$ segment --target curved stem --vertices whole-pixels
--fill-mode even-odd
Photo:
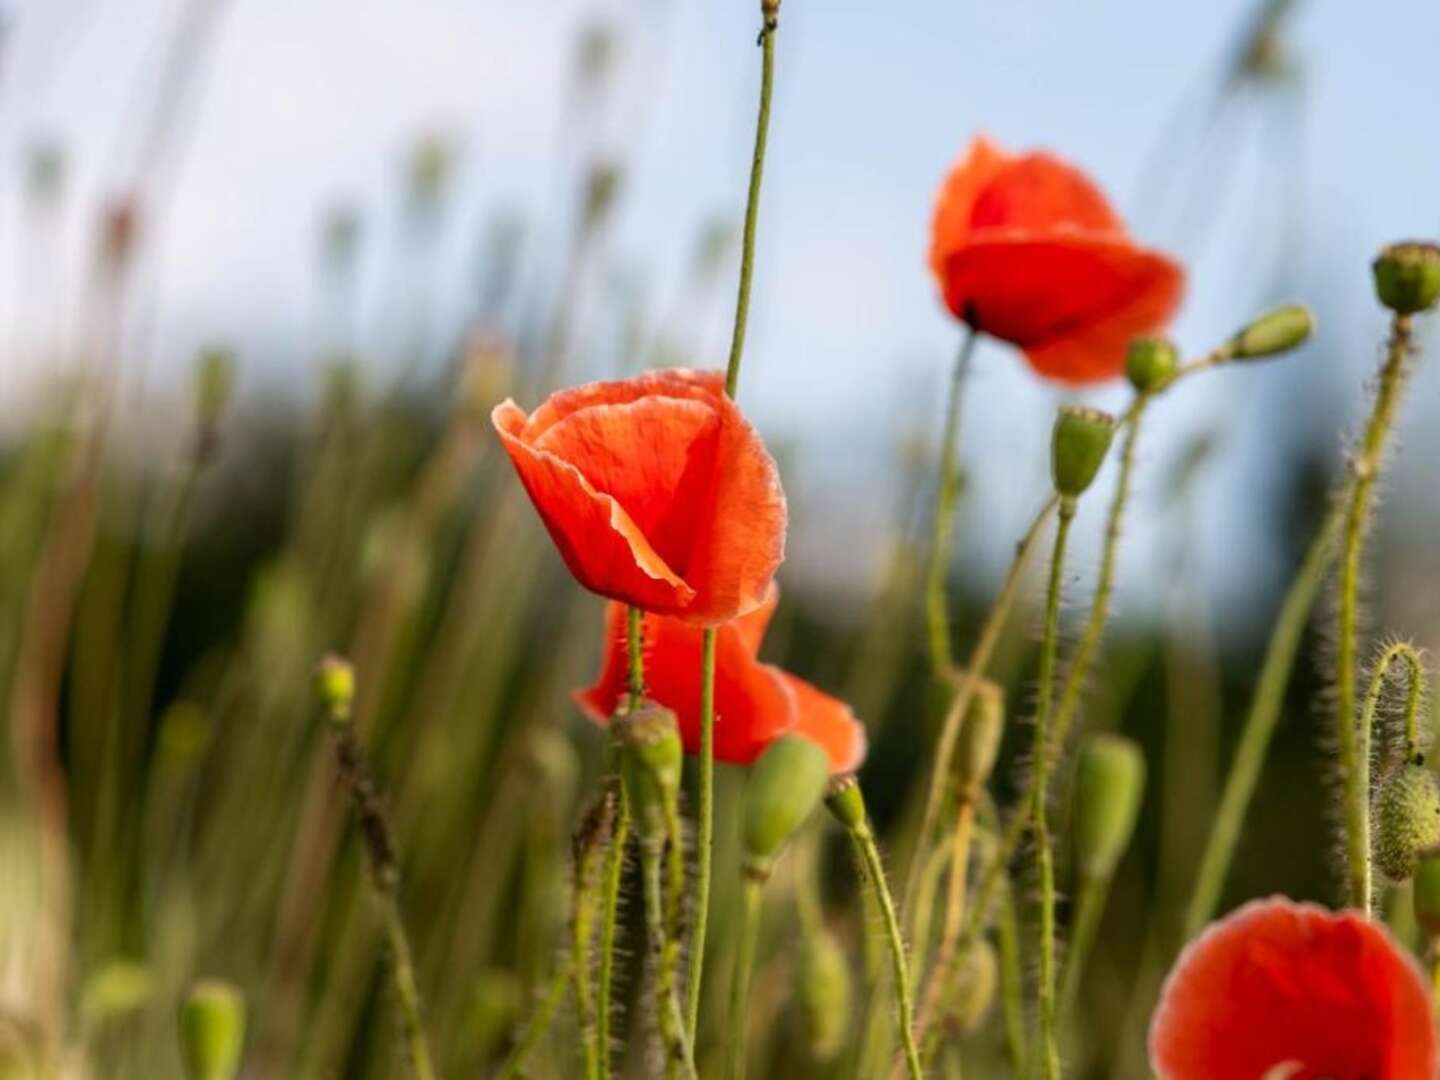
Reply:
[[[1388,647],[1382,654],[1373,672],[1364,702],[1360,726],[1367,740],[1372,736],[1374,719],[1390,670],[1396,662],[1403,662],[1406,668],[1407,680],[1407,696],[1402,729],[1405,746],[1405,759],[1412,762],[1422,755],[1422,743],[1419,725],[1419,714],[1425,683],[1425,674],[1422,660],[1415,647],[1405,642],[1398,642]]]
[[[1086,963],[1097,932],[1110,886],[1108,877],[1084,876],[1080,883],[1071,929],[1069,944],[1063,966],[1058,1006],[1058,1015],[1062,1023],[1073,1010]]]
[[[497,1074],[497,1080],[517,1080],[525,1075],[529,1058],[548,1031],[563,1001],[570,982],[571,970],[568,963],[560,965],[552,976],[550,987],[518,1039],[515,1047]]]
[[[951,969],[955,961],[965,910],[968,866],[978,792],[970,789],[959,794],[955,826],[951,834],[950,853],[950,871],[945,913],[940,943],[934,964],[927,978],[916,1022],[916,1037],[922,1046],[928,1046],[924,1035],[935,1020],[951,976]],[[923,952],[924,944],[917,941],[916,952]]]
[[[946,589],[946,578],[952,539],[954,506],[960,487],[960,476],[957,463],[959,434],[965,383],[978,334],[967,326],[950,378],[941,447],[940,467],[935,490],[935,501],[932,516],[932,535],[926,579],[926,609],[931,669],[934,677],[943,678],[954,664]]]
[[[698,796],[699,804],[697,836],[697,868],[695,888],[694,924],[690,946],[690,968],[688,977],[686,1011],[686,1029],[692,1041],[697,1038],[704,963],[713,857],[714,775],[714,689],[716,654],[716,631],[709,627],[702,636],[701,681],[701,717]]]
[[[868,820],[849,830],[865,869],[865,877],[881,910],[892,967],[892,976],[906,1064],[911,1080],[921,1080],[922,1072],[913,1023],[913,1001],[905,949],[893,899],[887,883],[881,858]]]
[[[748,999],[758,935],[763,882],[746,874],[742,892],[741,919],[734,968],[732,976],[729,1021],[730,1030],[727,1075],[730,1080],[743,1080],[746,1071],[748,1018]]]
[[[665,861],[662,849],[649,845],[642,845],[641,856],[648,944],[655,970],[654,985],[657,1020],[664,1051],[666,1076],[672,1079],[681,1076],[694,1079],[695,1069],[675,987],[675,953],[668,925],[669,919],[662,886],[662,866]]]
[[[1052,856],[1049,833],[1047,800],[1051,737],[1049,728],[1052,708],[1055,659],[1058,643],[1060,602],[1063,589],[1063,565],[1068,538],[1075,511],[1074,499],[1061,500],[1048,585],[1038,678],[1039,684],[1032,770],[1030,817],[1033,831],[1040,893],[1040,940],[1038,1029],[1033,1049],[1041,1063],[1046,1080],[1055,1080],[1061,1075],[1055,1033],[1055,904]]]
[[[1382,464],[1386,440],[1393,425],[1406,375],[1411,343],[1411,318],[1406,315],[1395,315],[1375,402],[1358,454],[1351,466],[1355,477],[1349,493],[1341,561],[1337,632],[1338,638],[1336,724],[1339,755],[1344,791],[1349,905],[1369,913],[1373,890],[1369,829],[1369,804],[1370,742],[1368,729],[1356,727],[1356,658],[1358,630],[1358,583],[1375,482]]]

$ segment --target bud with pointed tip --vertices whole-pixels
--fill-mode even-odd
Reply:
[[[1060,408],[1054,428],[1052,442],[1052,473],[1056,491],[1065,498],[1078,498],[1093,481],[1109,449],[1116,426],[1116,420],[1107,413],[1093,408],[1067,405]]]
[[[1392,771],[1380,788],[1375,809],[1374,832],[1374,859],[1377,867],[1393,881],[1400,882],[1409,878],[1415,870],[1421,852],[1440,844],[1440,788],[1434,774],[1422,764],[1407,762]]]
[[[1314,331],[1315,320],[1310,310],[1302,305],[1286,305],[1275,309],[1259,317],[1237,332],[1232,338],[1229,346],[1231,358],[1238,360],[1262,359],[1292,350],[1307,341]]]
[[[1141,337],[1132,341],[1127,350],[1126,361],[1126,375],[1133,388],[1140,393],[1152,393],[1162,388],[1173,379],[1179,366],[1179,352],[1175,345],[1167,339],[1151,337]]]
[[[1074,827],[1076,857],[1080,874],[1091,879],[1108,879],[1129,843],[1135,826],[1145,781],[1145,761],[1139,747],[1133,740],[1112,734],[1097,734],[1086,740],[1079,752],[1075,782]]]
[[[968,793],[971,797],[990,776],[998,753],[1004,722],[1004,702],[1003,693],[998,685],[987,679],[980,679],[970,700],[966,719],[960,728],[953,766],[955,780],[963,798]]]
[[[205,979],[194,984],[181,1008],[180,1019],[180,1041],[187,1076],[192,1080],[230,1080],[237,1075],[245,1034],[245,1003],[240,991],[230,983],[216,979]]]
[[[1433,941],[1440,938],[1440,848],[1433,848],[1419,855],[1413,877],[1412,890],[1413,908],[1416,922],[1427,937]]]
[[[866,806],[856,778],[852,773],[831,778],[826,790],[825,797],[826,806],[835,818],[849,831],[855,832],[868,827]]]
[[[636,707],[616,716],[612,724],[622,747],[621,776],[638,838],[642,845],[654,849],[663,845],[676,812],[683,760],[683,748],[675,715],[672,711],[650,700],[644,700]]]
[[[787,734],[771,743],[751,768],[746,798],[742,833],[748,868],[761,877],[767,873],[769,865],[786,841],[810,815],[824,794],[829,773],[829,761],[824,749],[800,734]]]
[[[1440,300],[1440,246],[1430,243],[1413,241],[1389,245],[1381,251],[1372,264],[1372,268],[1377,296],[1382,304],[1397,314],[1405,315],[1419,313],[1433,308]]]

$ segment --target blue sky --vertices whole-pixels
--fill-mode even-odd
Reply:
[[[840,507],[861,507],[855,529],[797,531],[806,564],[862,573],[880,547],[898,433],[934,431],[956,329],[938,307],[922,260],[931,201],[941,173],[978,129],[1014,147],[1046,146],[1090,169],[1148,242],[1177,246],[1191,266],[1191,292],[1175,333],[1189,352],[1208,347],[1270,300],[1300,298],[1321,309],[1323,345],[1272,369],[1219,373],[1161,404],[1144,450],[1141,504],[1191,434],[1217,429],[1222,447],[1201,489],[1202,557],[1220,584],[1242,593],[1276,574],[1244,514],[1288,480],[1267,467],[1298,421],[1351,422],[1384,325],[1369,294],[1366,263],[1380,243],[1440,227],[1440,145],[1433,137],[1433,103],[1440,100],[1440,5],[1414,0],[1356,5],[1299,0],[1286,37],[1298,81],[1277,100],[1241,99],[1205,146],[1186,123],[1163,172],[1196,198],[1189,210],[1140,205],[1136,187],[1169,119],[1207,100],[1251,2],[1206,3],[912,0],[785,0],[755,308],[741,400],[773,438],[795,448],[789,486],[801,516],[830,522]],[[442,311],[467,289],[476,236],[498,206],[532,220],[538,250],[555,250],[564,236],[556,160],[575,162],[585,148],[562,140],[568,69],[578,26],[599,17],[626,28],[614,94],[592,137],[596,146],[633,149],[609,261],[591,285],[603,301],[618,280],[664,309],[673,297],[698,226],[739,209],[747,170],[759,60],[754,5],[736,0],[232,0],[206,70],[156,252],[156,356],[162,371],[211,339],[237,343],[251,387],[286,379],[301,365],[315,306],[316,221],[339,199],[361,207],[370,233],[369,296],[383,285],[398,219],[395,179],[418,132],[440,130],[464,149],[435,302]],[[12,0],[0,92],[0,302],[20,341],[55,313],[35,310],[36,276],[56,282],[62,312],[73,311],[81,285],[80,258],[101,195],[123,183],[125,141],[148,105],[159,36],[181,11],[180,0]],[[1055,395],[999,345],[981,350],[965,433],[967,458],[978,467],[964,541],[992,572],[1044,487],[1044,446]],[[43,135],[65,145],[75,176],[62,227],[64,254],[51,269],[20,258],[19,180],[25,149]],[[1422,374],[1409,426],[1409,457],[1433,460],[1436,377]],[[723,356],[727,294],[704,329],[698,364]],[[1276,232],[1288,221],[1301,241],[1273,276]],[[1141,528],[1135,559],[1156,564],[1163,545]],[[15,386],[23,349],[0,370],[0,394]],[[1435,499],[1412,466],[1422,510]]]

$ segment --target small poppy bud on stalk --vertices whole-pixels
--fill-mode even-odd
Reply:
[[[1075,782],[1074,829],[1076,859],[1081,876],[1093,879],[1108,879],[1129,843],[1135,826],[1145,781],[1145,761],[1139,748],[1132,740],[1111,734],[1099,734],[1088,739],[1079,752]]]
[[[810,1052],[818,1062],[831,1061],[843,1046],[848,1035],[852,1008],[853,986],[850,967],[845,953],[830,931],[822,929],[810,936],[802,952],[800,964],[800,1001]]]
[[[762,880],[768,876],[774,858],[784,844],[816,807],[825,791],[829,770],[829,758],[820,746],[803,736],[790,734],[772,742],[752,767],[748,784],[742,833],[746,855],[746,874]]]
[[[1398,315],[1408,315],[1430,310],[1440,301],[1440,245],[1413,241],[1389,245],[1383,249],[1372,264],[1377,297],[1383,305]]]
[[[1412,890],[1413,906],[1416,922],[1430,941],[1440,940],[1440,848],[1435,848],[1419,854],[1413,877]]]
[[[865,803],[856,777],[852,774],[833,777],[826,790],[825,797],[826,806],[835,818],[849,831],[856,832],[868,828],[867,813]]]
[[[1314,333],[1314,317],[1308,309],[1301,305],[1287,305],[1275,309],[1257,318],[1234,335],[1230,343],[1230,356],[1237,360],[1262,359],[1294,349],[1304,343]]]
[[[320,661],[316,671],[316,691],[329,719],[334,723],[343,724],[348,721],[355,694],[355,676],[353,667],[346,659],[329,653]]]
[[[156,981],[150,970],[142,964],[129,960],[118,959],[107,962],[86,980],[82,996],[81,1012],[86,1024],[96,1025],[121,1018],[138,1010],[150,1000],[156,988]]]
[[[1179,366],[1179,351],[1171,341],[1162,338],[1142,337],[1131,342],[1126,354],[1126,375],[1133,388],[1139,393],[1152,393],[1164,387],[1174,376]]]
[[[621,775],[640,843],[653,850],[663,847],[668,835],[669,825],[675,814],[681,777],[683,750],[675,714],[654,702],[644,701],[636,708],[616,717],[613,725],[624,749],[621,767]]]
[[[1395,768],[1381,786],[1377,800],[1374,829],[1374,859],[1377,866],[1393,881],[1400,882],[1409,878],[1415,870],[1421,852],[1440,844],[1440,787],[1433,773],[1424,766],[1412,761]]]
[[[241,1057],[246,1025],[244,1000],[239,990],[230,983],[215,979],[205,979],[194,984],[180,1010],[180,1042],[187,1075],[191,1080],[231,1080],[237,1073]]]
[[[761,0],[761,8],[763,17],[768,25],[773,25],[778,18],[781,5],[781,0]]]
[[[1056,491],[1064,498],[1077,499],[1092,483],[1109,449],[1116,426],[1115,418],[1102,411],[1083,406],[1061,406],[1053,432],[1052,447],[1052,472]]]
[[[961,727],[954,759],[954,777],[962,798],[973,798],[975,793],[991,774],[998,752],[1004,725],[1004,704],[1003,693],[997,685],[989,680],[980,680],[969,706],[967,718]]]

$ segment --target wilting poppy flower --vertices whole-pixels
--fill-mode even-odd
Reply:
[[[492,420],[528,492],[568,567],[583,586],[603,596],[700,624],[714,625],[759,606],[783,554],[787,507],[775,464],[755,431],[724,392],[722,374],[677,369],[651,372],[631,379],[587,384],[554,394],[529,417],[509,399],[493,409]]]
[[[1278,897],[1251,903],[1210,928],[1185,950],[1168,978],[1150,1032],[1151,1065],[1162,1080],[1433,1080],[1437,1069],[1435,1029],[1425,985],[1419,970],[1381,926],[1351,912],[1335,914],[1315,906]]]
[[[1165,255],[1136,246],[1099,189],[1078,169],[1046,153],[1009,154],[982,136],[977,138],[944,181],[935,210],[929,261],[951,313],[980,331],[1018,346],[1040,375],[1074,384],[1093,382],[1121,374],[1127,346],[1133,338],[1159,330],[1171,317],[1181,298],[1184,273]]]
[[[717,628],[715,690],[715,758],[737,764],[751,764],[775,738],[792,731],[806,736],[826,750],[833,773],[854,771],[866,754],[865,732],[847,705],[801,679],[755,657],[778,599],[778,590],[772,584],[760,608]],[[676,712],[685,749],[692,754],[699,751],[701,629],[678,619],[646,614],[643,623],[646,695]],[[625,697],[628,686],[628,662],[626,608],[614,602],[607,607],[602,669],[594,686],[574,692],[575,700],[592,719],[605,726]]]

